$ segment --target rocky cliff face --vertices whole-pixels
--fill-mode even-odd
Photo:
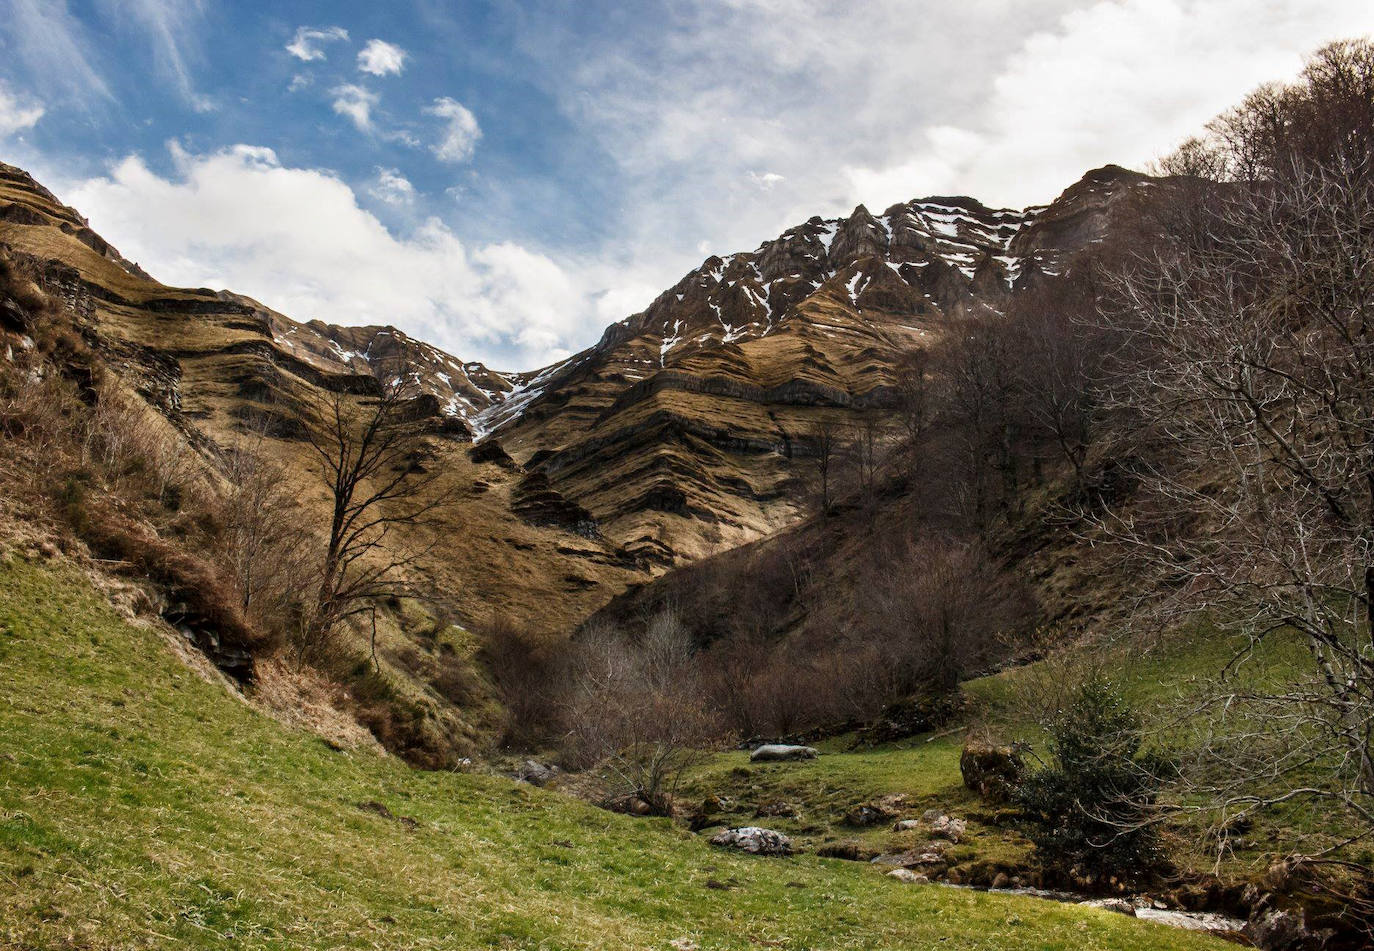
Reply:
[[[479,437],[498,440],[517,458],[548,475],[552,485],[592,513],[608,536],[651,563],[667,563],[720,550],[770,532],[796,519],[803,499],[796,478],[812,449],[808,434],[819,420],[852,421],[860,411],[890,405],[898,364],[908,353],[928,345],[961,315],[1001,313],[1012,296],[1059,273],[1067,256],[1101,237],[1124,198],[1150,180],[1112,166],[1091,172],[1050,205],[1022,210],[991,209],[968,197],[934,197],[892,206],[877,216],[861,205],[843,220],[813,218],[748,252],[709,257],[641,312],[609,327],[597,346],[530,377],[473,419]]]

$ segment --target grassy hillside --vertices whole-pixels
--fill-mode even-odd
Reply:
[[[701,840],[666,824],[617,816],[538,790],[483,776],[414,772],[392,759],[335,752],[313,736],[286,730],[179,664],[155,630],[127,625],[71,570],[10,560],[0,575],[0,947],[237,947],[286,948],[668,947],[682,937],[704,948],[784,947],[957,947],[969,949],[1203,949],[1223,943],[1095,910],[889,881],[863,865],[817,859],[752,859],[715,852]]]

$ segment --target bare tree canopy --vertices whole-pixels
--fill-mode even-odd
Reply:
[[[1170,239],[1117,277],[1114,319],[1125,324],[1142,359],[1118,395],[1156,447],[1143,478],[1154,506],[1115,515],[1107,527],[1173,580],[1177,607],[1206,609],[1261,639],[1279,631],[1298,631],[1309,652],[1308,675],[1271,693],[1221,698],[1262,709],[1268,730],[1264,758],[1231,758],[1230,801],[1256,806],[1303,796],[1336,804],[1357,819],[1360,837],[1374,832],[1374,401],[1374,45],[1340,43],[1320,51],[1294,86],[1264,88],[1211,125],[1208,138],[1189,143],[1176,159],[1181,168],[1226,179],[1224,184],[1198,192],[1181,209]]]
[[[441,472],[424,468],[423,420],[417,418],[414,401],[419,394],[414,374],[402,365],[376,396],[356,401],[344,393],[328,392],[313,407],[308,439],[316,458],[318,475],[330,495],[332,511],[309,641],[324,642],[339,622],[372,608],[379,599],[412,593],[415,585],[407,575],[424,553],[407,530],[421,525],[451,500],[453,491],[441,483]]]

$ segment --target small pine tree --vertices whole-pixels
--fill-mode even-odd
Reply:
[[[1157,832],[1150,819],[1167,764],[1159,755],[1142,751],[1144,735],[1140,720],[1112,681],[1094,676],[1080,685],[1063,708],[1055,712],[1049,723],[1051,762],[1044,768],[1029,774],[1020,785],[1016,798],[1023,811],[1027,834],[1042,855],[1053,864],[1090,880],[1114,877],[1125,882],[1137,878],[1157,867],[1161,858]]]

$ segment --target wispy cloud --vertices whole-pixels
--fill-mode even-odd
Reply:
[[[328,43],[349,40],[348,31],[340,26],[317,28],[302,26],[297,29],[293,39],[285,48],[291,55],[304,62],[320,61],[327,58],[322,46]]]
[[[212,99],[196,91],[191,64],[200,60],[201,54],[201,38],[204,14],[204,0],[100,0],[101,11],[107,21],[142,33],[151,46],[155,68],[175,86],[180,96],[198,111],[207,111],[213,107]]]
[[[45,113],[43,105],[31,99],[12,92],[4,82],[0,80],[0,139],[34,126]]]
[[[477,143],[483,135],[475,116],[463,105],[450,97],[440,97],[426,109],[427,113],[445,120],[446,124],[440,140],[431,148],[433,152],[442,162],[457,163],[465,161],[473,155]]]
[[[412,204],[416,196],[416,188],[398,169],[378,167],[373,181],[368,187],[368,193],[389,205],[402,206]]]
[[[403,70],[409,54],[400,47],[379,39],[370,39],[358,53],[357,62],[360,71],[376,76],[399,75]]]
[[[6,19],[0,27],[0,35],[7,37],[6,49],[23,67],[27,79],[51,101],[60,99],[90,107],[96,103],[113,101],[114,97],[109,86],[96,67],[97,55],[85,28],[69,10],[67,0],[8,0]]]
[[[376,93],[355,84],[343,84],[331,90],[333,98],[332,107],[335,112],[348,118],[360,132],[374,132],[372,111],[379,102],[379,97]]]

